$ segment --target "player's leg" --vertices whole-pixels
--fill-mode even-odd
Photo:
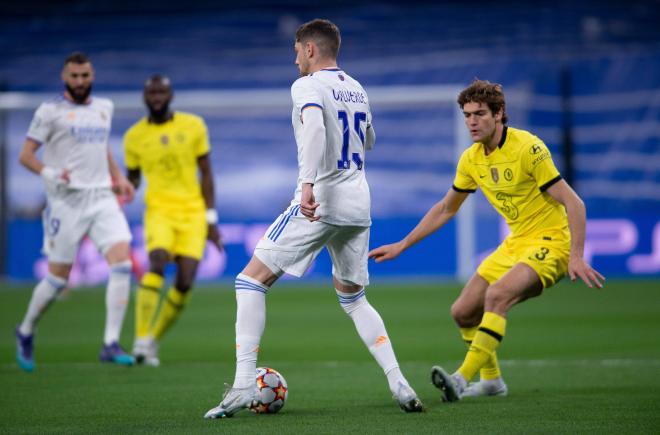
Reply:
[[[202,259],[206,243],[207,231],[207,226],[205,214],[202,210],[198,212],[190,212],[178,218],[164,215],[160,218],[160,222],[154,222],[162,229],[154,228],[154,240],[159,242],[161,246],[169,245],[177,267],[174,285],[169,289],[152,324],[148,334],[151,339],[149,357],[154,364],[157,360],[157,352],[158,344],[165,333],[175,322],[190,299],[191,291],[195,278],[200,260]],[[158,231],[164,232],[159,240]]]
[[[132,267],[129,254],[130,246],[128,241],[114,243],[107,251],[105,256],[110,268],[110,272],[106,289],[106,319],[104,332],[103,345],[99,357],[102,362],[110,362],[122,365],[133,365],[135,361],[131,355],[124,351],[119,342],[122,327],[130,295],[130,283]]]
[[[542,293],[544,288],[548,288],[564,275],[568,260],[569,242],[562,240],[551,241],[545,238],[519,244],[513,252],[517,259],[515,265],[505,274],[490,285],[487,290],[484,305],[484,314],[474,339],[463,364],[458,371],[464,379],[468,380],[475,374],[475,367],[483,366],[482,361],[490,357],[499,345],[505,334],[506,326],[506,315],[511,307],[530,298],[538,296]]]
[[[20,324],[16,329],[15,333],[17,346],[16,358],[19,365],[24,371],[30,372],[34,370],[35,365],[33,353],[34,337],[34,332],[36,325],[41,317],[56,298],[59,292],[65,288],[72,266],[71,264],[52,263],[48,263],[48,274],[37,285],[34,289],[24,317]]]
[[[233,388],[246,388],[254,386],[256,369],[256,364],[261,338],[264,332],[266,315],[266,306],[265,301],[267,292],[282,273],[275,268],[275,273],[255,255],[235,280],[235,286],[237,306],[236,331],[236,357],[237,363]]]
[[[199,259],[182,256],[178,256],[174,259],[177,266],[174,285],[167,292],[149,335],[157,342],[161,340],[166,331],[174,324],[189,301],[193,284],[199,263]]]
[[[156,209],[148,207],[144,216],[144,227],[145,247],[149,255],[149,271],[143,276],[136,293],[135,304],[135,335],[132,353],[138,363],[153,366],[158,366],[160,362],[157,355],[157,345],[153,338],[150,334],[156,318],[161,296],[161,291],[164,281],[164,275],[167,264],[171,259],[175,241],[175,222],[165,214]]]
[[[91,223],[88,233],[89,237],[103,254],[110,268],[110,272],[106,289],[106,319],[103,343],[99,357],[102,362],[110,362],[122,365],[131,365],[135,362],[133,357],[125,352],[118,343],[130,295],[130,284],[132,265],[130,258],[130,242],[132,238],[126,219],[120,209],[114,194],[109,190],[90,192],[91,197],[88,215]]]
[[[136,291],[135,304],[135,335],[132,352],[138,364],[144,364],[152,366],[158,366],[160,362],[157,356],[157,346],[150,334],[151,327],[152,327],[161,297],[161,289],[164,279],[165,268],[170,258],[170,254],[165,249],[159,248],[155,248],[149,251],[149,271],[144,274]]]
[[[451,315],[458,326],[463,340],[469,348],[476,333],[484,312],[484,303],[486,291],[489,285],[487,281],[476,272],[465,285],[459,297],[451,307]],[[480,381],[469,384],[463,392],[462,397],[486,396],[503,396],[507,394],[508,390],[502,378],[496,352],[494,352],[480,371]]]
[[[516,257],[511,248],[510,241],[506,240],[479,265],[477,271],[466,285],[459,297],[452,307],[452,315],[461,329],[464,340],[469,342],[469,349],[473,346],[474,339],[484,315],[484,305],[489,283],[494,283],[507,273],[516,264]],[[453,380],[440,366],[433,366],[431,376],[433,384],[443,392],[443,400],[450,401],[459,400],[459,395],[453,387],[455,383],[461,395],[466,389],[467,383],[462,376],[456,373]],[[480,368],[485,370],[489,362],[497,368],[496,352],[491,352],[487,361]]]
[[[528,264],[518,263],[500,279],[489,286],[486,292],[484,306],[484,314],[463,363],[453,376],[459,395],[466,385],[493,355],[495,351],[499,346],[506,333],[506,315],[512,306],[529,298],[540,295],[543,290],[543,285],[539,276]],[[450,400],[459,398],[446,397]],[[452,396],[451,391],[448,396]]]
[[[352,320],[360,337],[386,375],[390,390],[402,409],[407,412],[423,412],[423,405],[403,375],[401,371],[383,321],[380,315],[367,300],[364,286],[368,284],[367,257],[369,241],[369,228],[354,227],[350,228],[341,228],[326,244],[333,262],[333,282],[341,306]]]
[[[516,258],[516,263],[509,271],[490,285],[486,292],[484,304],[484,314],[464,362],[457,372],[459,384],[461,378],[468,380],[474,375],[476,366],[483,366],[483,361],[492,356],[503,338],[506,330],[506,317],[508,312],[513,306],[530,298],[538,296],[542,293],[544,288],[549,288],[565,274],[568,260],[569,246],[570,241],[561,239],[552,240],[549,236],[545,236],[540,239],[534,239],[519,243],[513,251]]]
[[[79,209],[72,209],[63,198],[48,198],[48,206],[43,214],[44,236],[43,250],[48,258],[48,273],[35,287],[22,322],[15,330],[17,349],[16,358],[21,368],[26,371],[31,371],[35,368],[34,353],[34,331],[39,320],[55,300],[57,296],[66,286],[79,244],[86,230],[86,226]]]
[[[234,382],[226,391],[219,405],[206,412],[205,417],[213,419],[229,417],[250,405],[254,397],[256,386],[256,366],[260,343],[265,328],[266,312],[265,297],[271,285],[277,280],[282,273],[272,266],[274,272],[259,259],[255,254],[241,273],[237,275],[235,282],[237,309],[235,328],[236,334],[236,366]]]
[[[299,204],[289,206],[267,230],[264,236],[257,245],[252,259],[237,277],[235,282],[237,306],[236,331],[236,369],[234,383],[226,392],[220,404],[206,413],[204,418],[215,418],[230,417],[236,412],[249,406],[254,396],[256,384],[256,367],[259,348],[265,325],[266,313],[265,297],[269,289],[284,272],[296,276],[302,276],[325,243],[332,230],[331,226],[320,222],[310,222],[299,214]]]

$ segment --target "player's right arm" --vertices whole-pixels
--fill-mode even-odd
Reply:
[[[26,138],[22,149],[19,155],[19,162],[25,167],[29,170],[36,174],[39,175],[45,166],[36,156],[36,152],[41,145],[41,144],[30,138]]]
[[[447,193],[442,200],[435,204],[425,215],[416,226],[408,235],[398,242],[391,244],[381,246],[369,252],[369,257],[374,259],[378,263],[398,257],[402,252],[441,228],[454,216],[468,195],[468,192],[461,192],[456,190],[452,187]]]
[[[44,165],[37,157],[36,153],[40,146],[47,140],[51,133],[52,123],[50,122],[49,109],[44,103],[36,111],[29,128],[27,136],[22,149],[19,155],[19,162],[30,171],[41,176],[47,183],[53,183],[56,185],[68,184],[70,181],[68,169],[62,168],[56,168]]]

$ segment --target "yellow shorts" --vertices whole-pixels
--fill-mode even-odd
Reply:
[[[538,236],[538,238],[526,238],[512,241],[508,238],[504,240],[500,246],[480,264],[476,272],[490,284],[494,283],[507,273],[516,263],[525,263],[535,270],[545,288],[549,288],[557,282],[566,274],[570,249],[570,241],[565,238],[558,239]]]
[[[208,231],[204,209],[199,212],[171,213],[165,213],[161,211],[146,209],[144,217],[144,232],[146,248],[148,252],[158,249],[164,249],[174,256],[185,256],[200,260],[203,255]]]

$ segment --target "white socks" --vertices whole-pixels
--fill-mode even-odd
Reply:
[[[399,383],[408,384],[401,372],[383,322],[379,314],[368,302],[365,295],[365,290],[363,289],[356,293],[344,293],[336,289],[340,304],[346,313],[350,316],[354,323],[358,333],[369,350],[385,373],[387,377],[390,389],[394,394],[398,391]]]
[[[236,371],[233,388],[249,388],[255,385],[256,366],[260,341],[264,331],[266,316],[265,297],[269,287],[246,275],[240,273],[236,278],[237,317],[236,324]],[[379,314],[367,301],[363,290],[354,294],[343,293],[337,290],[337,294],[342,307],[354,322],[359,335],[385,373],[391,390],[397,393],[400,383],[409,385],[401,372],[383,322]]]
[[[39,319],[60,291],[66,287],[66,280],[48,273],[47,276],[38,283],[34,290],[25,316],[23,321],[19,327],[19,330],[22,335],[28,335],[32,334]]]
[[[106,317],[104,339],[104,344],[108,345],[119,340],[121,329],[129,298],[130,290],[130,281],[132,268],[132,264],[129,260],[111,265],[110,270],[106,293]]]
[[[260,341],[264,331],[266,315],[265,297],[269,287],[246,275],[238,274],[235,282],[237,306],[236,335],[236,361],[237,359],[235,378],[233,388],[245,388],[254,387],[256,380],[256,364]]]

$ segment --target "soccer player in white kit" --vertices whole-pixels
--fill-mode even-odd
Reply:
[[[369,283],[367,264],[370,224],[370,194],[364,171],[365,149],[373,147],[375,136],[367,94],[359,83],[337,67],[336,61],[340,43],[339,30],[332,22],[318,19],[299,26],[295,41],[296,63],[302,76],[291,87],[293,103],[292,120],[298,151],[299,173],[295,195],[290,205],[269,228],[257,246],[250,262],[236,278],[237,319],[236,324],[236,370],[233,386],[227,390],[220,404],[206,413],[205,418],[229,417],[250,405],[255,394],[257,353],[265,324],[265,296],[271,286],[284,272],[300,277],[325,246],[333,261],[333,281],[340,304],[353,321],[361,338],[385,373],[390,389],[401,408],[407,412],[423,412],[423,405],[402,374],[381,317],[366,299],[364,287]]]
[[[28,372],[34,370],[33,344],[34,330],[39,318],[65,287],[81,241],[86,234],[104,255],[110,267],[110,273],[107,285],[105,331],[100,356],[100,361],[132,366],[134,359],[121,348],[118,342],[130,292],[130,275],[132,267],[129,257],[131,234],[114,192],[131,201],[135,190],[116,164],[108,147],[108,140],[113,112],[113,103],[109,100],[90,96],[95,73],[88,57],[76,51],[66,58],[62,74],[65,90],[63,96],[41,104],[33,117],[19,160],[26,168],[43,178],[47,196],[47,207],[43,214],[44,232],[44,252],[48,258],[48,274],[34,289],[25,317],[15,332],[17,344],[17,361],[22,369]],[[43,162],[36,157],[36,150],[44,146]],[[113,188],[111,175],[115,183]]]

